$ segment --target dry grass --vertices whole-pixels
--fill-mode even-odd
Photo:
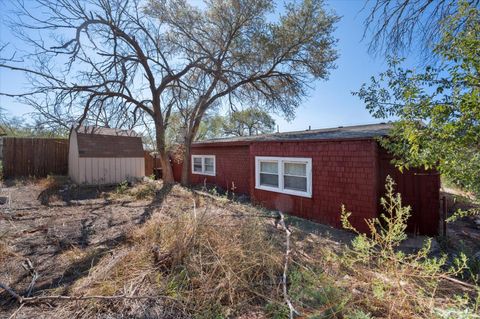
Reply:
[[[106,194],[110,199],[115,200],[122,200],[126,199],[139,200],[153,199],[158,191],[160,191],[162,187],[162,183],[160,181],[156,181],[146,180],[148,181],[137,182],[132,185],[126,181],[118,184],[116,188],[115,192],[109,192]]]
[[[356,292],[353,302],[377,316],[392,318],[433,318],[440,317],[439,313],[446,310],[450,311],[456,314],[478,311],[478,294],[480,288],[470,284],[469,289],[465,289],[466,285],[461,285],[449,279],[464,274],[468,269],[467,259],[463,254],[452,260],[449,265],[447,255],[433,258],[430,254],[430,242],[425,243],[417,252],[405,253],[400,250],[401,244],[407,237],[405,232],[410,215],[410,207],[402,205],[401,195],[394,192],[394,181],[387,176],[386,188],[387,192],[381,200],[383,212],[379,218],[365,220],[370,230],[368,235],[360,233],[350,224],[348,217],[352,214],[342,209],[342,223],[344,227],[357,233],[351,247],[347,248],[338,261],[343,266],[341,272],[349,274],[351,278],[345,283],[354,288]],[[462,302],[458,300],[457,295],[464,295]]]
[[[153,296],[155,300],[96,300],[54,303],[50,314],[55,317],[96,318],[119,317],[180,318],[249,318],[253,312],[256,318],[285,318],[287,314],[280,283],[285,251],[285,233],[274,227],[273,219],[264,218],[268,212],[249,205],[235,203],[224,198],[214,199],[214,196],[200,196],[180,186],[174,186],[171,190],[161,189],[159,184],[147,182],[129,186],[122,195],[113,190],[104,195],[154,199],[145,207],[145,201],[131,204],[152,209],[145,224],[135,224],[140,218],[121,229],[126,236],[118,236],[118,244],[108,247],[104,245],[74,245],[61,252],[59,261],[63,266],[82,267],[81,276],[75,278],[66,290],[57,291],[38,291],[44,294],[68,294],[76,296]],[[440,281],[437,275],[420,271],[425,266],[414,263],[406,266],[375,262],[375,255],[366,262],[352,261],[358,254],[349,255],[349,250],[340,242],[348,242],[353,236],[339,230],[328,229],[333,238],[319,232],[329,228],[306,221],[297,224],[293,219],[286,219],[293,232],[292,253],[288,276],[288,290],[290,299],[305,318],[457,318],[437,316],[434,309],[463,309],[456,296],[466,292],[457,286]],[[9,246],[0,237],[0,259],[8,253]],[[472,306],[472,302],[462,304],[465,309]],[[102,216],[107,212],[98,210],[94,213]]]
[[[240,218],[222,215],[216,206],[198,206],[193,212],[193,199],[188,210],[155,215],[144,225],[132,230],[125,246],[106,257],[95,267],[91,270],[90,275],[77,283],[74,292],[89,295],[158,295],[162,308],[167,304],[185,313],[207,318],[241,313],[274,300],[281,302],[280,278],[282,271],[284,253],[279,242],[282,232],[276,231],[254,217]],[[88,317],[105,310],[100,303],[90,303],[81,316]],[[125,311],[123,302],[116,311]],[[160,296],[167,296],[167,301],[163,302]],[[191,197],[187,192],[179,195]],[[196,205],[201,204],[198,199]]]
[[[8,258],[15,255],[6,241],[0,238],[0,263],[1,263]]]

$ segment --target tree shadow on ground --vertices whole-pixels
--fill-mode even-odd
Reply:
[[[102,213],[102,209],[111,204],[107,201],[101,205],[97,205],[89,211],[87,216],[79,222],[80,231],[78,237],[72,238],[74,241],[68,240],[69,234],[64,234],[65,244],[59,237],[56,243],[57,249],[51,253],[51,257],[57,256],[66,250],[74,246],[79,248],[83,251],[89,250],[85,256],[69,263],[61,273],[57,270],[63,266],[54,260],[50,265],[41,271],[40,276],[44,278],[43,282],[39,279],[33,290],[33,295],[50,294],[60,295],[69,293],[74,284],[79,280],[87,276],[93,267],[97,265],[103,257],[110,253],[114,249],[126,243],[127,235],[124,231],[116,237],[103,240],[91,245],[89,237],[95,219],[92,214],[97,215]],[[152,201],[144,207],[143,213],[139,216],[131,219],[132,225],[140,225],[149,220],[152,215],[162,204],[172,189],[173,185],[169,184],[165,184],[156,193]],[[0,312],[3,310],[7,311],[19,307],[9,294],[3,291],[0,295]],[[11,285],[12,288],[23,295],[25,294],[24,284],[30,280],[29,275],[26,272],[18,277]],[[94,189],[90,193],[94,198],[98,198],[99,191]],[[48,270],[52,270],[51,271],[52,276],[48,276]],[[29,255],[30,259],[37,256]],[[18,287],[21,286],[23,290]]]
[[[163,203],[165,199],[171,191],[173,187],[173,184],[166,184],[164,183],[161,189],[157,191],[153,200],[150,204],[146,206],[143,213],[138,219],[137,224],[143,224],[147,221],[149,220],[153,213],[157,208],[160,208]]]
[[[49,206],[52,199],[59,199],[65,203],[63,204],[70,206],[76,201],[92,200],[97,199],[107,199],[106,194],[116,189],[116,185],[98,186],[99,185],[91,186],[87,186],[85,185],[79,186],[68,184],[60,185],[52,185],[46,188],[38,195],[38,199],[42,205]]]

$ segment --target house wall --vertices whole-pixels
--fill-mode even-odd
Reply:
[[[440,215],[439,213],[440,207],[439,188],[440,190],[440,176],[438,172],[434,170],[414,169],[403,170],[403,173],[391,163],[392,156],[383,149],[379,147],[379,173],[378,175],[379,197],[383,196],[385,190],[384,186],[387,175],[391,176],[395,182],[395,192],[401,194],[403,206],[411,206],[411,217],[409,218],[407,231],[411,233],[433,236],[438,235]],[[378,211],[383,211],[379,204]]]
[[[378,165],[376,160],[377,152],[376,143],[372,140],[354,140],[330,141],[272,142],[266,142],[252,143],[250,151],[250,193],[253,201],[270,209],[280,210],[287,213],[337,227],[341,227],[340,217],[341,205],[345,205],[347,210],[352,212],[351,223],[361,231],[367,231],[364,219],[375,217],[377,210],[377,178]],[[255,189],[255,156],[302,157],[312,158],[312,197],[308,198]]]
[[[390,175],[396,182],[395,191],[401,193],[404,204],[413,207],[407,230],[412,233],[430,235],[438,235],[440,175],[435,171],[419,169],[406,170],[402,173],[390,163],[392,157],[372,139],[363,140],[339,140],[287,142],[257,142],[242,146],[225,144],[216,146],[198,145],[193,147],[192,154],[199,155],[216,155],[216,176],[190,175],[192,184],[203,184],[204,180],[208,183],[217,185],[228,190],[234,180],[237,193],[248,194],[255,203],[274,210],[280,210],[287,213],[336,227],[341,227],[340,215],[342,203],[352,213],[350,220],[357,229],[363,232],[368,232],[364,219],[378,217],[381,212],[380,199],[384,194],[385,176]],[[255,156],[299,157],[312,159],[312,197],[310,198],[278,193],[255,188]]]
[[[69,176],[76,184],[112,184],[119,183],[125,180],[131,180],[145,176],[145,161],[144,157],[134,158],[115,158],[79,157],[76,133],[73,129],[70,138],[69,167]]]
[[[215,176],[192,174],[191,164],[189,168],[190,176],[190,180],[192,184],[203,184],[205,180],[207,184],[214,184],[226,190],[232,191],[232,185],[236,186],[234,192],[238,194],[249,194],[250,188],[249,180],[250,170],[249,145],[240,145],[242,146],[202,147],[194,146],[191,151],[191,155],[215,155],[216,168],[216,172]]]

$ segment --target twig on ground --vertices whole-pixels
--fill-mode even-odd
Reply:
[[[294,318],[295,315],[299,316],[300,314],[294,307],[288,295],[287,284],[288,265],[289,261],[290,253],[290,239],[291,231],[287,227],[285,223],[283,213],[279,211],[279,218],[278,223],[285,232],[286,234],[286,247],[285,260],[282,278],[283,293],[285,302],[288,307],[290,312],[289,317],[290,319]]]
[[[25,270],[29,272],[32,277],[32,279],[27,289],[27,295],[25,296],[29,297],[31,294],[35,285],[36,281],[37,280],[39,276],[38,273],[33,265],[33,264],[29,258],[28,257],[22,265]]]
[[[8,286],[0,282],[0,288],[4,289],[4,290],[14,298],[20,303],[22,303],[23,298],[12,289]]]
[[[23,308],[24,304],[21,304],[9,318],[10,319],[11,319],[15,318],[22,308]]]
[[[479,287],[474,285],[451,277],[444,275],[440,275],[441,278],[446,280],[460,285],[464,287],[468,288],[472,290],[477,290],[478,288]]]
[[[79,301],[96,299],[101,300],[115,300],[122,299],[135,300],[148,299],[150,300],[165,299],[173,301],[177,301],[177,299],[170,297],[161,295],[149,296],[141,296],[143,295],[136,296],[118,295],[106,296],[102,295],[80,296],[51,295],[30,297],[23,297],[16,293],[13,289],[6,285],[0,282],[0,288],[4,289],[4,290],[14,298],[21,304],[26,304],[31,303],[61,300],[64,301]]]

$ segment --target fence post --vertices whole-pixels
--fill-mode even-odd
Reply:
[[[443,231],[443,235],[446,239],[447,235],[447,221],[446,223],[447,217],[447,201],[446,196],[443,196],[442,199],[442,215]]]

